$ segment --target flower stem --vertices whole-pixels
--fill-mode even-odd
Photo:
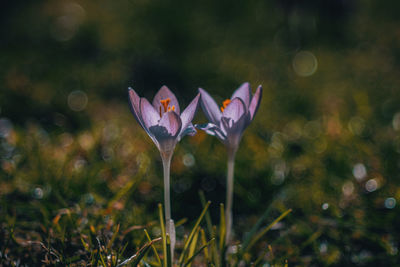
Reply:
[[[164,205],[165,221],[167,225],[170,220],[171,220],[171,216],[170,197],[170,168],[172,156],[172,152],[168,153],[161,153],[162,161],[163,165],[164,183]],[[168,227],[167,229],[167,234],[168,232]]]
[[[226,205],[226,209],[225,213],[226,219],[226,232],[225,243],[228,244],[230,240],[232,229],[232,214],[233,198],[234,176],[234,167],[236,151],[234,150],[228,150],[228,154],[227,173],[227,184]]]
[[[174,221],[171,218],[171,213],[170,190],[170,168],[173,151],[167,152],[161,152],[162,162],[163,162],[164,182],[164,206],[166,233],[169,237],[170,243],[170,261],[173,262],[174,256],[174,249],[176,241]]]

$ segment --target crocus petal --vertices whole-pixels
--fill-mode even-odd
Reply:
[[[170,100],[169,107],[175,106],[175,111],[179,116],[180,112],[180,109],[178,101],[176,97],[172,91],[166,86],[162,86],[155,96],[152,103],[154,108],[158,113],[160,110],[160,106],[161,108],[161,109],[164,113],[164,108],[161,103],[160,101],[169,98]]]
[[[167,129],[168,134],[174,137],[176,137],[179,132],[180,132],[182,125],[181,119],[180,119],[179,115],[174,112],[175,111],[171,111],[163,114],[162,118],[160,120],[158,125]]]
[[[221,129],[226,135],[228,131],[227,130],[232,127],[233,123],[233,120],[229,118],[225,117],[223,117],[221,118],[220,127]]]
[[[143,124],[140,114],[140,98],[138,94],[131,88],[129,86],[128,90],[130,105],[131,110],[135,118],[138,122],[144,129]]]
[[[249,108],[250,117],[250,121],[253,120],[254,117],[259,107],[261,101],[262,95],[262,87],[260,84],[252,98]]]
[[[222,114],[217,104],[214,100],[204,89],[200,88],[199,87],[199,91],[201,95],[201,101],[200,101],[202,109],[204,113],[208,120],[214,124],[218,125],[220,121]]]
[[[193,136],[197,133],[196,129],[191,122],[186,128],[185,130],[181,130],[181,132],[178,137],[178,141],[180,141],[182,138],[183,137],[187,135]]]
[[[182,113],[181,116],[182,126],[181,133],[183,133],[192,121],[198,106],[198,103],[200,98],[200,94],[198,94],[186,108]]]
[[[225,141],[226,140],[226,136],[218,126],[212,123],[207,123],[205,124],[196,124],[195,127],[206,132],[208,134],[213,136],[217,136],[221,141]]]
[[[159,124],[150,127],[149,130],[154,137],[158,144],[157,146],[161,152],[166,151],[172,151],[178,141],[177,135],[180,131],[181,127],[181,121],[179,115],[172,111],[163,114],[163,116],[159,122]]]
[[[249,119],[249,115],[250,114],[246,113],[237,121],[231,124],[230,127],[226,128],[227,134],[227,139],[228,139],[226,143],[232,148],[236,149],[239,145],[243,132],[248,124]]]
[[[236,98],[240,98],[248,109],[250,102],[251,91],[249,83],[245,82],[247,83],[243,83],[233,94],[231,98],[232,99]]]
[[[160,120],[160,116],[159,114],[149,102],[147,99],[143,98],[140,99],[140,103],[141,117],[145,128],[150,129],[150,127],[157,125]]]
[[[235,122],[239,120],[247,111],[246,107],[242,99],[240,98],[234,98],[228,105],[224,110],[223,114],[222,112],[222,117],[225,117],[233,120],[233,122]]]

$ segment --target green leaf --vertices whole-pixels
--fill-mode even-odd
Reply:
[[[196,222],[194,227],[191,232],[186,242],[185,243],[183,250],[179,259],[179,264],[180,266],[183,262],[184,258],[188,251],[188,249],[198,228],[211,202],[209,200],[205,206],[201,214]]]
[[[204,230],[203,228],[200,228],[201,237],[201,241],[203,245],[203,246],[207,244],[205,231]],[[204,250],[204,257],[207,263],[209,263],[211,261],[209,255],[209,254],[207,246]]]
[[[113,234],[112,238],[109,241],[107,245],[107,249],[111,249],[113,242],[114,244],[115,239],[118,235],[120,227],[120,224],[118,224],[114,233]]]
[[[280,221],[289,214],[292,210],[293,209],[289,209],[282,214],[270,224],[263,229],[252,239],[247,247],[243,249],[243,252],[245,252],[251,249],[252,246],[269,231],[274,225]]]
[[[209,238],[215,238],[213,230],[211,217],[209,211],[207,210],[205,217],[207,227],[209,234]],[[201,189],[199,192],[200,199],[203,207],[204,208],[207,202],[206,201],[204,193]]]
[[[133,266],[137,266],[140,262],[146,253],[154,243],[160,241],[161,239],[162,238],[158,238],[153,240],[152,241],[147,243],[142,247],[132,256],[118,265],[116,266],[119,267],[123,266],[127,264],[131,264]]]
[[[157,251],[153,243],[151,246],[156,257],[157,261],[161,267],[162,263],[161,260]],[[151,238],[146,229],[144,229],[145,234],[149,242],[153,241],[151,239]]]
[[[100,253],[101,264],[102,262],[103,267],[107,267],[107,266],[102,255]]]
[[[215,239],[211,239],[208,243],[204,245],[185,262],[184,267],[189,266],[191,266],[188,264],[192,264],[191,263],[198,254],[201,253],[202,250],[208,247],[211,243],[215,241]]]
[[[113,205],[118,201],[128,194],[130,191],[134,191],[134,190],[139,184],[138,182],[142,179],[143,175],[145,172],[147,168],[148,167],[142,167],[141,165],[141,167],[136,175],[123,187],[118,191],[112,199],[108,202],[107,209],[112,209]]]
[[[249,244],[251,240],[261,226],[264,221],[268,216],[272,208],[272,207],[270,204],[268,207],[256,223],[251,229],[248,234],[246,234],[244,239],[242,243],[242,250],[245,250]]]
[[[188,219],[186,218],[182,218],[184,219],[181,219],[177,222],[175,224],[175,228],[176,228],[186,223]]]
[[[171,246],[170,237],[167,233],[166,235],[167,243],[166,249],[167,247],[167,253],[165,259],[166,257],[167,263],[167,267],[172,267],[172,263]]]
[[[167,266],[167,241],[166,230],[165,228],[163,215],[162,204],[160,204],[158,205],[159,211],[160,223],[162,235],[163,257],[164,257],[163,262],[164,260],[164,266]]]
[[[199,227],[196,232],[193,238],[193,242],[192,240],[189,250],[188,258],[191,258],[194,254],[196,247],[199,234],[200,228],[201,227]],[[190,267],[190,264],[187,265]]]
[[[224,206],[221,202],[220,207],[220,226],[219,239],[220,237],[219,243],[219,247],[220,251],[222,251],[224,250],[225,242],[226,226],[225,217]]]

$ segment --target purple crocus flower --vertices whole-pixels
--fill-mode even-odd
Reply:
[[[197,132],[191,122],[195,114],[201,94],[198,94],[181,114],[180,107],[176,97],[166,86],[162,86],[155,96],[151,105],[148,100],[140,97],[132,88],[129,88],[129,97],[131,109],[134,116],[137,121],[150,137],[156,145],[160,152],[163,164],[164,176],[164,203],[166,227],[167,233],[170,237],[171,243],[171,254],[172,260],[175,244],[175,231],[174,222],[171,218],[170,197],[170,166],[173,152],[176,145],[182,137],[188,134],[193,135]]]
[[[196,125],[197,128],[204,130],[209,134],[215,136],[223,142],[231,152],[236,152],[243,133],[246,128],[254,118],[260,103],[262,95],[262,89],[261,84],[257,89],[254,95],[252,95],[249,83],[243,83],[233,94],[231,98],[224,101],[222,107],[219,108],[217,104],[214,100],[204,89],[200,88],[199,89],[202,98],[201,101],[201,106],[205,115],[208,119],[209,123],[201,125]]]
[[[245,129],[254,118],[260,104],[262,93],[262,89],[261,84],[257,89],[254,95],[252,95],[249,83],[243,83],[233,94],[231,98],[224,101],[219,109],[217,104],[211,96],[204,90],[199,88],[201,96],[201,105],[204,113],[210,122],[202,125],[196,125],[196,127],[205,131],[209,134],[215,136],[225,144],[228,153],[227,168],[227,182],[226,205],[226,227],[225,244],[229,243],[232,230],[232,214],[233,196],[234,174],[234,166],[235,156],[242,136]]]
[[[191,122],[195,114],[200,96],[199,93],[181,114],[180,107],[176,97],[166,86],[162,86],[155,96],[151,105],[148,100],[140,97],[132,88],[129,88],[129,97],[131,109],[134,116],[137,121],[150,137],[156,145],[162,154],[173,152],[175,146],[180,139],[187,134],[194,135],[196,131]]]

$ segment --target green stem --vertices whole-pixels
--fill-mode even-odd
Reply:
[[[233,150],[229,149],[228,152],[227,174],[227,184],[226,205],[226,209],[225,213],[226,221],[226,233],[225,242],[228,246],[231,236],[232,228],[232,222],[233,218],[232,214],[234,183],[234,167],[236,151],[234,148]]]

